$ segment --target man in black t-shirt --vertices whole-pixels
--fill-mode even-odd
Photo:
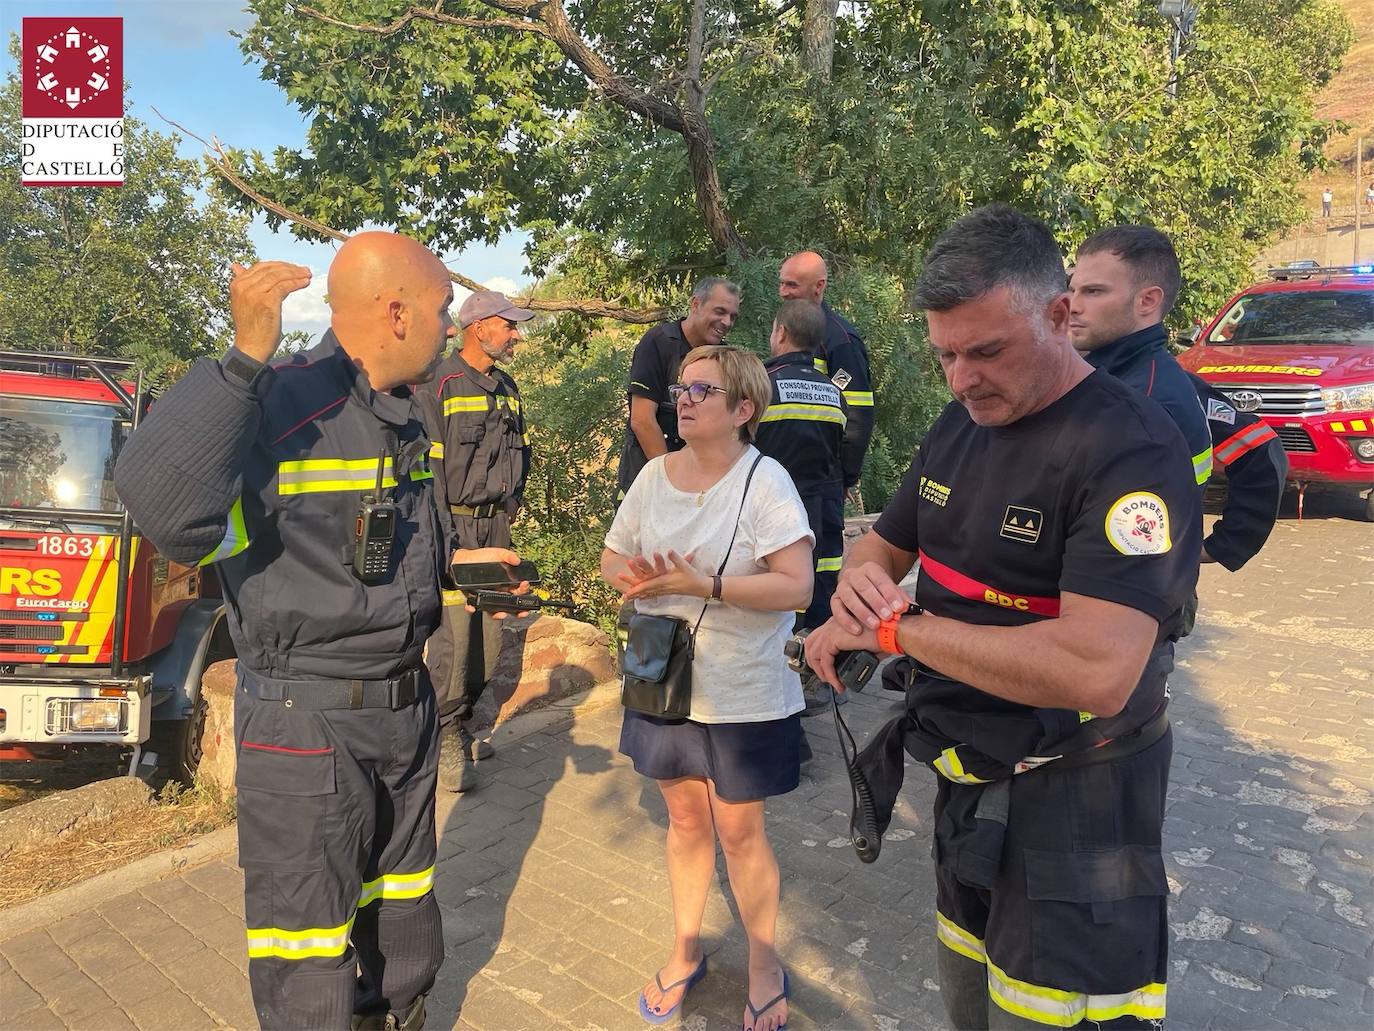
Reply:
[[[1164,1019],[1168,893],[1160,844],[1171,743],[1165,711],[1174,630],[1196,581],[1201,541],[1200,501],[1185,440],[1161,408],[1077,356],[1067,336],[1069,297],[1061,252],[1047,226],[1004,205],[991,205],[960,219],[930,250],[915,294],[928,316],[930,340],[955,399],[930,429],[896,495],[871,532],[851,549],[832,602],[833,618],[808,638],[806,656],[821,677],[834,684],[833,655],[855,647],[912,656],[906,713],[880,730],[861,757],[887,821],[906,753],[930,766],[940,777],[935,810],[938,957],[943,1000],[957,1028],[1141,1026]],[[919,559],[918,612],[897,584]]]
[[[677,434],[676,406],[668,400],[668,388],[676,379],[682,359],[693,347],[722,344],[739,316],[740,287],[724,278],[706,277],[695,284],[685,318],[660,324],[647,331],[636,346],[632,359],[627,390],[628,417],[618,474],[618,496],[622,498],[644,465],[651,459],[684,446]]]

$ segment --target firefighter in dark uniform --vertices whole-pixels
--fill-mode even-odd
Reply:
[[[915,295],[927,314],[931,343],[955,399],[934,423],[896,494],[872,531],[851,548],[832,602],[834,617],[807,640],[807,659],[832,684],[837,652],[858,647],[914,657],[905,714],[878,731],[861,757],[889,817],[906,754],[930,766],[939,776],[934,818],[938,958],[942,998],[956,1028],[1114,1027],[1155,1025],[1165,1017],[1168,888],[1160,849],[1171,745],[1165,709],[1175,627],[1196,580],[1201,538],[1200,500],[1186,443],[1168,416],[1134,390],[1088,365],[1068,342],[1069,299],[1061,252],[1049,227],[1000,204],[961,218],[929,251]],[[897,584],[920,558],[915,609]]]
[[[1126,225],[1103,230],[1086,240],[1079,248],[1071,282],[1070,339],[1091,365],[1108,372],[1162,405],[1188,441],[1198,485],[1204,487],[1218,465],[1224,471],[1228,488],[1221,516],[1203,542],[1202,562],[1218,562],[1234,572],[1258,552],[1273,530],[1289,466],[1278,437],[1261,419],[1238,412],[1223,395],[1180,367],[1169,350],[1164,322],[1181,289],[1181,268],[1168,236],[1150,226]],[[1190,633],[1197,608],[1193,598],[1181,633]]]
[[[519,324],[533,318],[533,312],[516,307],[501,293],[488,290],[470,294],[458,311],[463,344],[443,359],[433,380],[420,389],[421,404],[433,443],[430,454],[440,502],[452,517],[460,548],[511,547],[511,522],[523,499],[532,453],[520,395],[513,378],[497,364],[509,362],[520,339]],[[492,754],[489,742],[477,742],[466,725],[498,662],[502,638],[500,623],[488,615],[467,611],[460,591],[444,592],[444,626],[431,642],[427,662],[435,682],[441,738],[439,785],[452,793],[470,790],[477,784],[476,761]]]
[[[823,509],[826,504],[842,504],[843,490],[840,455],[847,414],[840,390],[815,367],[813,360],[824,340],[825,317],[816,303],[799,299],[782,302],[775,317],[770,338],[771,358],[765,363],[772,385],[772,400],[759,425],[755,443],[760,452],[778,461],[788,471],[807,511],[808,520],[814,536],[815,584],[812,602],[801,617],[800,625],[811,630],[829,619],[831,598],[838,575],[839,560],[826,557],[842,555],[842,538],[833,537],[836,528],[830,525],[831,539],[824,539]]]
[[[847,419],[842,443],[841,460],[843,493],[840,499],[826,498],[823,510],[825,536],[830,543],[821,561],[837,571],[843,554],[843,495],[855,490],[862,475],[863,463],[874,426],[874,397],[867,349],[857,329],[823,300],[828,280],[828,269],[822,257],[814,251],[803,251],[788,257],[779,270],[779,297],[784,300],[796,299],[809,300],[819,304],[827,320],[823,351],[815,357],[815,366],[840,389],[847,408]]]
[[[1204,487],[1211,475],[1214,454],[1207,418],[1188,373],[1179,366],[1169,350],[1164,320],[1181,288],[1180,268],[1172,245],[1164,234],[1149,226],[1120,226],[1094,234],[1080,246],[1072,272],[1070,340],[1094,368],[1105,370],[1161,405],[1176,423],[1189,446],[1197,486]]]
[[[639,472],[650,459],[682,448],[683,443],[677,434],[676,406],[668,399],[668,387],[676,381],[683,357],[694,347],[722,344],[738,318],[740,298],[739,286],[721,277],[706,277],[695,283],[684,319],[662,323],[648,330],[637,344],[632,356],[627,389],[628,418],[618,471],[618,497],[622,499]]]
[[[1190,378],[1205,409],[1213,444],[1214,467],[1224,471],[1228,491],[1218,519],[1213,523],[1203,542],[1202,562],[1216,562],[1234,573],[1262,549],[1274,526],[1285,487],[1288,462],[1279,437],[1261,417],[1237,410],[1227,397],[1204,380],[1190,373]]]
[[[141,529],[163,554],[178,563],[215,563],[239,660],[235,705],[239,856],[244,871],[249,980],[258,1020],[264,1028],[421,1027],[425,1000],[444,955],[440,913],[432,891],[436,853],[434,795],[437,747],[434,697],[421,652],[440,619],[440,585],[451,559],[451,540],[433,496],[426,432],[408,385],[430,378],[452,327],[452,287],[443,264],[419,243],[393,234],[369,231],[347,240],[328,271],[332,330],[311,350],[268,366],[280,338],[282,300],[311,281],[309,269],[277,261],[235,268],[230,290],[236,342],[220,362],[202,359],[158,401],[122,451],[115,475],[117,490]]]

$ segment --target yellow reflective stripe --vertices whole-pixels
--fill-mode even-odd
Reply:
[[[1099,1022],[1130,1016],[1143,1020],[1164,1020],[1166,1005],[1166,986],[1162,983],[1151,983],[1132,991],[1118,994],[1096,995],[1043,987],[1012,978],[989,960],[988,965],[989,996],[1005,1011],[1035,1022],[1057,1027],[1072,1027],[1084,1020]]]
[[[829,370],[828,362],[825,358],[817,357],[813,357],[813,363],[814,367],[823,374],[828,376]]]
[[[954,951],[980,963],[986,963],[986,952],[984,942],[956,924],[937,910],[937,938],[939,942]]]
[[[434,866],[418,872],[406,874],[389,873],[367,882],[363,883],[358,907],[362,908],[379,899],[409,899],[421,897],[432,889],[434,874]]]
[[[429,452],[429,457],[442,459],[444,456],[444,445],[440,442],[431,442],[431,446]]]
[[[934,768],[947,779],[955,783],[968,784],[984,784],[990,782],[965,772],[957,753],[957,746],[953,746],[944,750],[938,758],[933,763]]]
[[[846,416],[840,408],[829,405],[797,403],[780,403],[770,404],[760,422],[764,423],[788,420],[827,422],[839,425],[845,425]]]
[[[377,482],[378,458],[366,459],[317,459],[295,460],[280,463],[278,467],[278,495],[283,496],[325,492],[343,492],[375,488]],[[420,463],[406,475],[408,479],[414,481],[433,479],[433,474],[427,464],[427,456],[421,456]],[[383,462],[382,487],[397,487],[392,458],[388,457]]]
[[[243,501],[241,497],[235,501],[228,514],[226,534],[216,549],[200,561],[197,565],[204,566],[226,559],[243,551],[249,546],[250,540],[247,530],[243,510]]]
[[[338,471],[354,472],[369,471],[375,476],[377,464],[377,458],[351,459],[316,459],[294,460],[281,462],[278,467],[279,473],[298,473],[305,472]],[[386,470],[390,470],[392,463],[388,457],[385,461]]]
[[[320,957],[336,957],[342,955],[347,946],[353,921],[352,916],[345,924],[329,928],[310,928],[294,931],[277,928],[247,928],[248,958],[261,958],[272,957],[289,960],[298,960]]]
[[[870,407],[874,406],[874,394],[870,391],[843,391],[843,396],[846,402],[851,406],[855,406]]]
[[[816,572],[823,572],[840,571],[842,563],[842,557],[827,557],[818,559],[815,566]]]
[[[477,395],[446,398],[443,405],[443,414],[447,416],[457,413],[485,412],[489,410],[488,395]]]
[[[1191,456],[1197,484],[1203,484],[1209,479],[1213,464],[1213,449],[1209,447],[1195,456]]]
[[[1351,430],[1355,432],[1365,432],[1367,428],[1365,421],[1360,419],[1355,419],[1351,421],[1350,426]]]
[[[443,606],[466,605],[466,600],[464,592],[460,590],[445,590],[441,592]]]

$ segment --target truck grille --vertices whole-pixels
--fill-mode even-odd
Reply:
[[[61,639],[65,631],[64,627],[59,624],[46,624],[22,627],[17,625],[8,625],[0,624],[0,640],[53,641]]]
[[[0,609],[0,622],[8,623],[17,621],[24,622],[86,622],[89,618],[89,613],[85,611],[13,609]]]
[[[1261,399],[1257,414],[1275,416],[1299,416],[1321,414],[1325,411],[1319,386],[1308,384],[1248,384],[1216,383],[1214,387],[1234,401],[1233,396],[1236,392],[1243,391],[1258,393]]]
[[[1314,453],[1317,449],[1311,438],[1305,429],[1301,427],[1281,427],[1274,429],[1285,451],[1292,452]]]

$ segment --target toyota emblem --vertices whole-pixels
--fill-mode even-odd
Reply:
[[[1229,394],[1230,401],[1238,411],[1246,413],[1257,411],[1261,406],[1263,398],[1259,391],[1245,389],[1234,391]]]

